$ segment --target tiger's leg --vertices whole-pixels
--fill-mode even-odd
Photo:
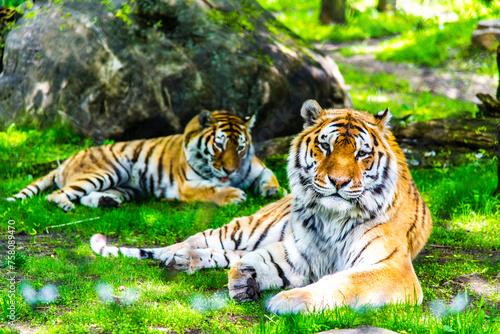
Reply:
[[[336,307],[342,305],[348,305],[353,307],[361,305],[381,306],[391,302],[401,302],[420,303],[423,298],[422,290],[413,268],[410,256],[395,258],[375,264],[358,268],[354,268],[325,276],[316,282],[301,288],[297,288],[280,292],[268,301],[266,306],[269,311],[277,314],[307,312],[315,312]]]
[[[57,204],[64,212],[70,211],[74,209],[74,204],[71,202],[79,198],[78,194],[72,188],[66,187],[54,192],[47,196],[47,200],[52,203]]]
[[[250,183],[250,187],[252,188],[262,196],[264,197],[277,195],[279,191],[279,184],[277,179],[273,172],[264,165],[255,155],[251,164],[251,169],[247,178]]]
[[[124,202],[128,201],[132,201],[138,195],[138,190],[124,186],[120,186],[102,191],[94,191],[80,198],[80,203],[86,206],[94,208],[99,207],[118,207]]]
[[[190,273],[203,268],[219,268],[226,267],[238,261],[247,251],[242,251],[207,248],[196,248],[200,245],[194,244],[190,244],[191,249],[183,243],[161,248],[137,248],[108,246],[106,237],[100,234],[96,234],[90,239],[91,248],[98,254],[104,257],[122,255],[126,257],[131,257],[139,259],[150,259],[162,261],[167,266]]]
[[[237,204],[246,200],[246,195],[244,191],[238,188],[227,186],[225,187],[213,185],[206,181],[199,182],[185,181],[179,188],[179,200],[188,202],[199,201],[210,201],[220,206],[228,204]]]
[[[309,276],[309,267],[306,261],[298,252],[295,247],[288,247],[286,243],[280,242],[276,242],[242,256],[241,260],[232,267],[229,273],[229,281],[228,285],[230,297],[239,302],[253,301],[257,299],[260,291],[268,289],[278,289],[290,287],[299,287],[310,283]]]
[[[266,206],[251,216],[233,219],[229,224],[217,229],[211,229],[195,234],[184,241],[167,247],[159,248],[135,248],[107,246],[105,236],[98,234],[94,235],[91,240],[91,247],[98,254],[104,256],[121,254],[125,256],[141,259],[148,258],[163,261],[165,265],[189,272],[205,268],[222,267],[235,264],[246,253],[262,246],[282,240],[288,230],[292,198],[288,196]]]
[[[193,273],[198,270],[208,268],[224,268],[232,265],[241,259],[241,257],[247,253],[246,251],[230,250],[207,248],[198,249],[182,248],[174,252],[172,261],[169,266],[175,269],[184,271],[188,273]]]
[[[204,268],[222,267],[231,266],[238,262],[242,256],[260,247],[283,240],[288,230],[289,218],[291,210],[291,197],[286,197],[265,207],[252,216],[233,219],[230,223],[220,228],[207,230],[196,234],[190,237],[185,241],[169,247],[172,254],[172,266],[178,269],[190,272]]]
[[[95,170],[90,173],[81,173],[73,179],[67,180],[63,180],[62,176],[58,175],[56,178],[56,183],[58,186],[62,185],[61,189],[54,192],[47,196],[47,200],[52,203],[56,204],[65,211],[69,211],[74,209],[74,205],[72,202],[97,191],[104,191],[115,186],[120,180],[119,176],[116,173],[104,170]]]

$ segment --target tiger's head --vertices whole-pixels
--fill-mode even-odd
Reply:
[[[302,105],[301,114],[305,122],[304,129],[293,141],[288,160],[288,173],[291,190],[295,200],[310,208],[329,214],[346,214],[351,217],[368,218],[386,210],[395,197],[395,191],[398,175],[399,161],[404,165],[404,158],[387,126],[391,117],[389,109],[374,115],[350,109],[322,109],[316,101],[308,100]]]
[[[211,112],[204,110],[196,117],[191,120],[186,127],[184,134],[184,147],[187,160],[192,169],[201,174],[204,178],[219,182],[224,184],[237,177],[240,170],[246,165],[250,164],[254,153],[251,138],[250,131],[255,121],[255,115],[245,120],[244,120],[225,111],[217,111]]]

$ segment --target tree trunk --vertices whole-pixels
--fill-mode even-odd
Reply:
[[[500,117],[500,44],[497,49],[497,62],[499,73],[499,83],[496,94],[496,99],[488,94],[477,93],[476,95],[482,103],[478,105],[480,112],[477,117],[483,117],[481,116],[492,117]]]
[[[497,49],[497,68],[499,72],[499,84],[497,88],[497,91],[496,96],[497,100],[500,100],[500,44]]]
[[[500,124],[499,122],[497,129],[497,175],[498,179],[497,184],[497,188],[494,193],[495,197],[500,195]],[[497,66],[499,73],[499,83],[496,96],[498,101],[500,101],[500,44],[497,49]]]
[[[394,10],[396,7],[396,0],[379,0],[378,2],[377,9],[379,12],[383,12],[391,10]]]
[[[322,0],[320,16],[319,19],[322,24],[328,24],[337,23],[344,24],[346,21],[345,15],[346,9],[346,0]]]

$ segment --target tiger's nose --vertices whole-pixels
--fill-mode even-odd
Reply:
[[[344,187],[349,183],[349,180],[344,179],[340,178],[331,178],[329,175],[328,177],[332,185],[338,190],[339,190]]]
[[[236,171],[236,169],[232,169],[224,167],[223,168],[224,171],[228,176],[232,174]]]

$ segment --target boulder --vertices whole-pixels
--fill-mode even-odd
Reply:
[[[307,99],[315,99],[325,107],[350,107],[352,103],[341,75],[334,61],[315,50],[281,24],[255,1],[223,0],[136,0],[122,1],[114,0],[64,1],[38,0],[26,12],[6,38],[2,72],[0,76],[0,126],[4,128],[12,122],[30,121],[42,126],[68,120],[82,136],[92,137],[98,144],[107,138],[122,140],[152,137],[182,132],[184,125],[202,109],[234,111],[239,117],[257,113],[258,121],[253,132],[255,140],[263,140],[301,131],[300,106]]]

